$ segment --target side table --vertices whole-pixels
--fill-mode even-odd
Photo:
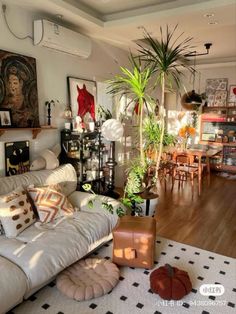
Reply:
[[[159,195],[151,192],[144,191],[144,192],[140,194],[140,198],[141,196],[146,202],[146,210],[145,215],[147,216],[149,215],[150,205],[150,200],[155,199],[159,197]]]

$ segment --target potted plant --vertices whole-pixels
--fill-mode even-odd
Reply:
[[[189,64],[186,56],[190,51],[192,47],[190,43],[192,39],[188,37],[178,44],[177,42],[180,38],[174,39],[176,27],[171,32],[167,25],[165,34],[160,27],[161,40],[152,38],[151,35],[145,32],[145,46],[139,45],[138,48],[139,56],[135,57],[131,54],[130,60],[131,62],[131,70],[121,67],[121,74],[116,76],[108,82],[110,86],[109,92],[113,94],[122,93],[128,95],[132,102],[136,104],[139,121],[138,125],[139,131],[139,166],[137,169],[137,163],[132,163],[128,171],[128,176],[125,188],[125,195],[124,200],[129,207],[137,197],[137,184],[141,187],[148,171],[148,160],[145,155],[145,139],[146,144],[151,141],[156,155],[156,161],[154,181],[157,181],[163,147],[163,143],[169,141],[170,139],[165,131],[164,109],[166,88],[170,89],[174,86],[179,89],[181,85],[181,79],[183,75],[181,68],[193,71],[193,69]],[[154,90],[159,83],[161,87],[161,99],[156,117],[149,117],[148,124],[144,127],[145,108],[147,109],[151,107],[151,113],[154,113],[156,104],[150,92]],[[149,110],[146,109],[148,117],[150,114]],[[140,198],[136,201],[140,202]],[[153,126],[153,129],[148,128]]]
[[[165,129],[165,121],[164,117],[165,111],[165,93],[167,89],[169,90],[175,88],[179,91],[182,84],[183,73],[182,70],[186,69],[192,73],[194,69],[189,63],[187,55],[189,55],[194,47],[191,44],[192,38],[188,37],[179,42],[183,34],[183,33],[179,36],[175,37],[177,26],[171,31],[167,24],[165,33],[160,26],[160,39],[154,39],[146,30],[144,34],[145,40],[145,45],[139,45],[139,51],[141,60],[145,62],[147,68],[151,68],[152,75],[155,76],[155,83],[156,85],[160,84],[161,88],[161,100],[159,106],[158,118],[160,131],[160,138],[158,150],[158,154],[156,164],[156,173],[155,177],[158,178],[158,174],[163,148]]]

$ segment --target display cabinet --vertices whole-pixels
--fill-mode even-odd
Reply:
[[[97,193],[101,193],[105,188],[105,163],[107,159],[107,150],[105,145],[102,140],[101,134],[99,131],[89,132],[84,133],[72,132],[68,130],[63,130],[61,133],[61,152],[60,159],[61,163],[71,163],[74,167],[76,171],[78,180],[78,190],[83,190],[82,186],[86,183],[91,183],[93,190]]]
[[[236,107],[203,107],[201,118],[200,139],[201,144],[209,145],[213,147],[221,148],[219,153],[210,159],[212,168],[218,170],[229,171],[236,172]]]

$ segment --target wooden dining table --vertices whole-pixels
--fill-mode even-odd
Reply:
[[[203,167],[202,158],[206,158],[206,162],[204,164],[206,165],[207,175],[207,181],[209,186],[210,184],[210,177],[211,173],[210,168],[210,158],[219,153],[219,151],[210,151],[198,149],[191,149],[191,148],[184,151],[181,151],[177,150],[172,152],[172,159],[175,160],[177,155],[183,154],[188,156],[193,157],[198,160],[197,164],[198,170],[198,177],[199,191],[199,195],[200,195],[202,187],[202,175]]]

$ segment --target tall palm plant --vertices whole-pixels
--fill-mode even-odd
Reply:
[[[144,107],[148,104],[153,103],[153,99],[149,96],[148,91],[149,82],[151,78],[152,74],[152,68],[147,67],[143,67],[142,63],[140,58],[136,58],[131,53],[130,57],[131,67],[132,69],[130,70],[124,67],[120,67],[121,73],[120,75],[116,75],[113,79],[108,81],[109,87],[109,93],[114,94],[122,93],[126,95],[131,98],[131,102],[138,104],[139,129],[139,144],[141,164],[144,166],[145,164],[145,160],[143,144],[143,125]]]
[[[178,43],[182,37],[183,33],[175,38],[177,26],[171,31],[167,25],[165,33],[160,27],[160,39],[155,39],[147,32],[144,33],[145,39],[145,45],[139,44],[138,50],[140,54],[140,59],[146,63],[146,67],[151,70],[152,75],[156,76],[155,80],[156,84],[160,84],[161,88],[161,99],[159,107],[159,116],[160,134],[159,151],[156,163],[156,179],[158,176],[158,171],[162,154],[165,125],[164,115],[165,93],[167,87],[172,89],[174,85],[180,90],[183,74],[182,70],[186,69],[193,73],[194,69],[189,65],[189,61],[187,57],[191,52],[194,47],[191,44],[192,38],[188,37]]]

